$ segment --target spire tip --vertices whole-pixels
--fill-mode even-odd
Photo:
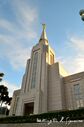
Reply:
[[[46,24],[42,24],[43,28],[44,31],[46,28]]]

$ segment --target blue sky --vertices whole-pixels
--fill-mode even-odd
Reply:
[[[31,0],[33,1],[27,0],[0,0],[0,72],[4,72],[5,75],[2,83],[6,85],[9,89],[10,93],[11,96],[14,89],[20,88],[22,81],[22,77],[25,71],[26,62],[29,57],[30,57],[32,46],[38,43],[42,30],[42,23],[46,23],[47,27],[46,30],[48,39],[51,46],[55,51],[56,55],[56,61],[60,61],[63,65],[64,67],[70,74],[78,72],[84,71],[84,23],[80,18],[79,13],[80,9],[84,9],[84,1],[78,0]]]

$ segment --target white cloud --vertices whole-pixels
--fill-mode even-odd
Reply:
[[[67,71],[71,74],[72,74],[84,71],[84,60],[83,56],[78,56],[77,54],[77,56],[69,58],[64,58],[64,56],[61,60],[62,63]],[[65,61],[63,63],[62,61],[65,59]]]
[[[27,4],[28,0],[27,2],[22,0],[17,0],[19,1],[15,0],[14,1],[13,0],[11,4],[12,6],[12,10],[13,10],[16,17],[17,22],[20,26],[24,32],[22,33],[26,34],[26,39],[27,37],[30,38],[34,36],[30,36],[30,35],[34,35],[35,36],[33,37],[37,37],[36,30],[35,32],[35,27],[38,21],[38,15],[37,8],[36,8],[32,6],[28,3]]]
[[[30,56],[30,49],[26,48],[22,49],[24,48],[21,48],[15,52],[13,51],[14,52],[10,52],[12,53],[8,55],[10,56],[8,56],[11,61],[11,63],[15,69],[17,69],[25,66],[27,60]]]
[[[0,84],[0,85],[4,84],[2,85],[7,86],[10,98],[11,97],[12,97],[14,90],[21,89],[15,84],[13,84],[7,81],[2,81]]]
[[[70,41],[72,46],[73,46],[74,50],[76,50],[76,55],[74,59],[73,60],[73,64],[76,66],[74,66],[77,72],[80,71],[84,71],[84,39],[83,39],[76,37],[72,37]]]
[[[75,68],[76,66],[76,71],[79,72],[80,71],[84,71],[84,54],[77,56],[74,61],[74,64],[76,65]]]
[[[16,17],[15,22],[9,21],[7,20],[9,19],[5,19],[1,17],[0,18],[0,26],[1,30],[5,31],[5,35],[4,33],[0,31],[0,58],[1,58],[5,57],[13,67],[13,68],[18,69],[25,66],[26,62],[30,55],[30,51],[32,44],[32,39],[37,39],[36,26],[38,19],[38,13],[36,7],[32,7],[29,3],[28,5],[28,1],[18,0],[19,1],[15,0],[10,2],[11,6],[11,11],[12,9],[13,13],[15,16]]]
[[[12,24],[8,21],[5,19],[0,19],[0,28],[2,28],[11,32],[13,32],[15,28],[14,24]]]
[[[74,54],[75,54],[77,55],[69,56],[66,58],[61,58],[61,61],[63,61],[63,64],[68,71],[72,74],[73,73],[81,72],[84,71],[84,39],[82,39],[78,37],[73,37],[69,38],[69,44],[70,48],[74,49]],[[65,60],[65,61],[62,60],[66,59]]]
[[[30,56],[30,47],[28,47],[28,48],[23,46],[21,42],[21,45],[19,41],[18,43],[18,40],[14,38],[13,37],[0,35],[0,42],[4,42],[1,44],[1,50],[0,57],[2,58],[3,57],[7,58],[7,59],[13,67],[13,68],[17,69],[25,66],[26,62],[26,61]]]
[[[82,53],[83,52],[84,54],[84,39],[83,39],[76,37],[71,37],[70,39],[70,43],[75,49],[76,50],[80,52],[78,53]]]

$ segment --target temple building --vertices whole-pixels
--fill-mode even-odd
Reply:
[[[39,114],[43,113],[56,111],[61,110],[72,110],[84,107],[84,72],[78,73],[71,75],[68,74],[64,69],[59,62],[55,61],[55,54],[52,48],[50,47],[48,39],[46,35],[46,31],[45,24],[43,24],[43,28],[41,36],[38,43],[32,48],[31,55],[30,59],[27,60],[27,63],[25,73],[23,77],[21,88],[21,89],[14,91],[13,95],[12,104],[11,102],[10,116],[14,115],[18,116],[17,115],[21,116],[31,114]]]

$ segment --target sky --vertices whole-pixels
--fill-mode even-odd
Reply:
[[[30,58],[31,52],[32,47],[36,44],[38,43],[42,30],[42,23],[46,23],[46,31],[50,46],[52,47],[55,52],[56,56],[56,61],[60,61],[69,74],[73,74],[79,72],[84,71],[84,23],[81,19],[79,14],[79,10],[84,9],[84,1],[82,0],[31,0],[0,0],[0,72],[2,72],[5,74],[1,83],[2,84],[7,86],[9,90],[10,96],[12,96],[13,91],[21,87],[22,79],[22,77],[25,71],[26,63],[27,59]]]

